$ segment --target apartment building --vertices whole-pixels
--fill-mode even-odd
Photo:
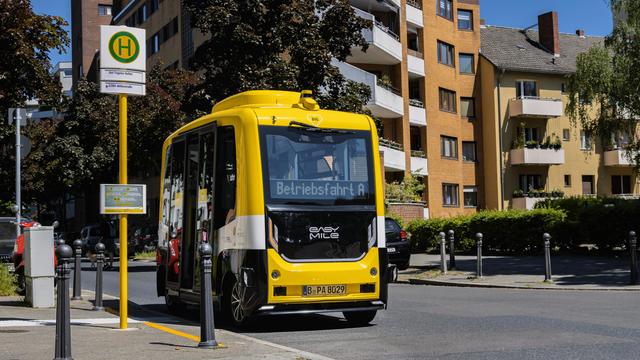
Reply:
[[[600,140],[587,137],[578,124],[572,124],[564,111],[567,101],[565,90],[568,75],[576,71],[576,56],[602,41],[602,37],[585,36],[581,29],[574,34],[559,33],[557,12],[550,12],[538,16],[538,30],[486,26],[481,29],[481,47],[479,74],[482,97],[483,139],[486,207],[494,209],[514,208],[531,209],[536,202],[549,195],[556,196],[561,192],[568,196],[633,196],[640,192],[633,166],[624,149],[625,137],[621,136],[603,144]]]
[[[100,33],[99,29],[100,25],[110,25],[112,18],[112,0],[71,0],[71,25],[72,59],[73,68],[72,75],[72,82],[74,87],[78,79],[86,77],[92,81],[96,81],[98,73],[97,55],[100,47]]]
[[[167,68],[187,68],[190,60],[198,46],[206,39],[206,35],[191,26],[189,15],[183,8],[181,1],[165,0],[114,0],[114,9],[113,25],[123,25],[142,28],[146,29],[147,43],[147,68],[150,69],[160,61]]]
[[[480,112],[476,110],[476,72],[477,56],[480,45],[480,24],[479,1],[475,0],[351,0],[356,14],[373,22],[373,28],[362,33],[370,45],[366,53],[355,47],[346,63],[336,63],[347,79],[367,83],[373,92],[367,108],[382,124],[380,144],[383,155],[386,182],[398,181],[410,172],[422,177],[425,184],[424,198],[430,216],[447,216],[473,212],[483,205],[483,197],[478,195],[482,185]]]

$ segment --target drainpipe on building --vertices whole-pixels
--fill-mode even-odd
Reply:
[[[504,210],[504,172],[503,168],[504,164],[503,159],[503,142],[502,119],[501,96],[501,79],[505,71],[504,69],[499,69],[500,72],[498,76],[497,87],[498,112],[499,126],[499,143],[500,165],[500,178],[501,200],[499,208],[500,210]]]

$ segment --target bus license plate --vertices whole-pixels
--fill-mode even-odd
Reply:
[[[346,285],[314,285],[308,286],[310,285],[303,286],[303,296],[339,296],[346,295]]]

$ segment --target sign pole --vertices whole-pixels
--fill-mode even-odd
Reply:
[[[15,177],[16,199],[16,234],[18,238],[21,233],[20,222],[21,224],[21,136],[21,124],[22,120],[20,112],[17,108],[15,111],[16,131],[16,173]]]
[[[120,264],[120,329],[127,329],[128,325],[127,321],[128,315],[128,254],[127,223],[128,221],[127,214],[121,214],[119,222]],[[118,94],[119,102],[119,184],[128,184],[127,165],[127,94]]]

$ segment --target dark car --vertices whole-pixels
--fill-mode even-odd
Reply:
[[[406,231],[401,228],[397,221],[391,218],[385,218],[385,222],[386,244],[389,261],[390,264],[396,265],[399,270],[404,270],[409,267],[410,255],[410,247]]]
[[[142,226],[134,230],[132,236],[132,240],[135,245],[135,250],[138,252],[147,251],[151,251],[155,250],[157,245],[158,239],[158,225],[145,225],[147,226]]]

